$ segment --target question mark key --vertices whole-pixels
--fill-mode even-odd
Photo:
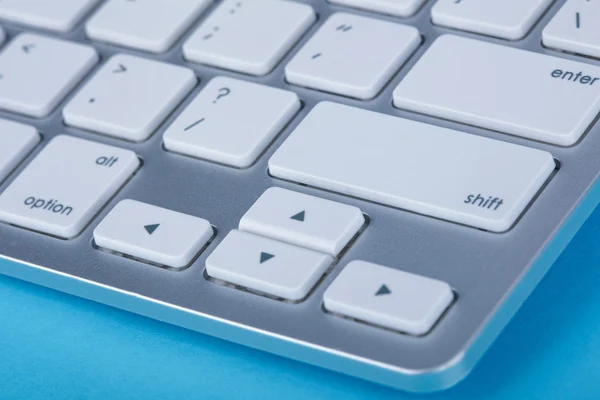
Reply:
[[[239,168],[249,167],[289,122],[300,109],[300,101],[295,93],[262,85],[224,77],[218,77],[211,80],[168,128],[164,135],[164,147],[170,151]]]
[[[225,97],[229,95],[231,92],[230,88],[224,87],[218,90],[218,94],[213,102],[213,104],[216,104],[220,99]]]

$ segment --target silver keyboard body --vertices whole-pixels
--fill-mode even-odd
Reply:
[[[412,392],[446,389],[466,376],[522,304],[600,200],[600,186],[596,183],[600,168],[600,125],[595,124],[578,145],[570,147],[555,146],[400,110],[392,107],[392,91],[439,34],[450,33],[598,65],[599,61],[545,49],[541,44],[541,31],[564,1],[556,1],[525,39],[513,42],[433,26],[430,19],[431,0],[414,17],[403,19],[333,5],[322,0],[296,0],[313,6],[320,18],[271,74],[258,78],[183,61],[181,45],[193,28],[171,50],[157,56],[87,40],[81,25],[66,35],[45,34],[84,43],[92,43],[104,60],[116,53],[128,53],[188,66],[195,71],[201,83],[146,142],[132,143],[64,126],[60,108],[44,119],[33,119],[0,111],[0,117],[35,125],[43,135],[43,142],[0,187],[2,191],[53,136],[62,133],[133,150],[145,161],[142,169],[102,210],[80,236],[72,240],[63,240],[0,223],[0,256],[10,262],[0,262],[0,273],[12,276],[214,336]],[[332,101],[548,151],[560,162],[560,170],[527,212],[527,217],[505,234],[492,233],[273,178],[267,172],[268,159],[317,102]],[[357,206],[371,219],[367,230],[309,296],[300,304],[291,304],[220,286],[204,278],[204,261],[262,193],[273,185]],[[167,152],[162,147],[162,132],[212,77],[228,76],[294,91],[304,103],[300,112],[252,167],[240,170]],[[374,100],[360,101],[286,84],[282,68],[334,11],[347,11],[416,26],[425,39],[418,51]],[[347,262],[361,259],[449,282],[459,295],[458,300],[429,335],[414,337],[328,315],[322,308],[322,294]],[[217,228],[216,238],[190,268],[176,272],[100,252],[92,246],[92,230],[117,202],[127,197],[206,218]],[[9,37],[32,28],[2,23]],[[213,4],[201,19],[217,6]],[[77,89],[62,104],[68,102]]]

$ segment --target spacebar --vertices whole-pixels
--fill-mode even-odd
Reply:
[[[269,160],[269,172],[276,177],[329,190],[430,216],[495,232],[502,232],[510,229],[557,167],[552,155],[547,152],[455,131],[334,103],[325,102],[317,105]]]

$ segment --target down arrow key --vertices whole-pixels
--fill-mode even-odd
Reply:
[[[160,225],[161,224],[150,224],[152,225],[148,225],[144,226],[145,229],[149,235],[152,235]]]

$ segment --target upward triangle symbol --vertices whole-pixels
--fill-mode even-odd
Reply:
[[[375,296],[387,295],[392,293],[390,289],[386,286],[388,285],[383,284],[375,294]]]

